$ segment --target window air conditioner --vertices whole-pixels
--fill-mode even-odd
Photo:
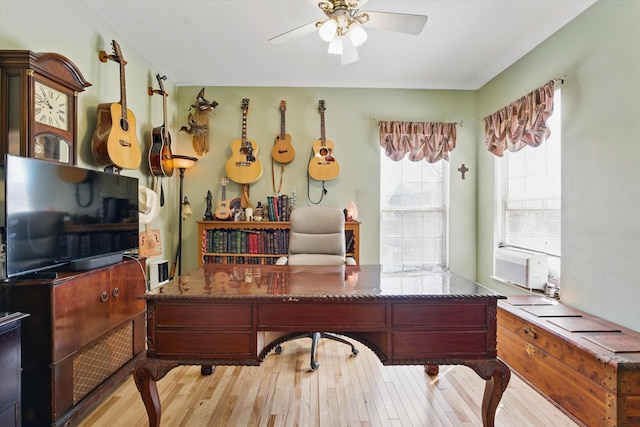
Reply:
[[[536,253],[523,250],[508,248],[498,248],[495,255],[495,276],[499,279],[533,290],[544,290],[548,279],[548,256],[545,254]]]

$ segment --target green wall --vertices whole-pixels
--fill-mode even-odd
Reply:
[[[451,156],[452,181],[451,186],[451,266],[471,278],[475,275],[475,178],[471,172],[463,182],[456,170],[462,162],[473,171],[475,161],[474,126],[463,126],[475,121],[475,93],[466,91],[390,90],[318,88],[205,87],[205,99],[218,101],[219,105],[209,116],[210,134],[209,143],[210,151],[199,159],[195,167],[185,172],[185,192],[199,220],[204,215],[206,191],[212,190],[214,202],[220,198],[220,180],[225,174],[225,164],[232,154],[230,147],[233,140],[241,138],[242,132],[241,99],[250,99],[247,120],[247,138],[254,140],[258,147],[257,157],[263,167],[262,179],[250,186],[250,199],[254,205],[274,194],[273,180],[278,189],[281,169],[277,165],[273,174],[270,151],[280,129],[280,100],[287,100],[286,131],[291,135],[296,154],[294,161],[285,167],[281,194],[296,191],[298,206],[311,206],[322,197],[322,182],[307,179],[307,170],[313,142],[320,137],[320,117],[317,103],[322,98],[326,103],[325,119],[326,137],[335,143],[334,153],[342,171],[337,179],[325,182],[326,194],[320,205],[345,208],[352,199],[358,207],[361,224],[361,264],[378,264],[379,252],[379,161],[380,153],[378,128],[374,120],[423,120],[464,122],[459,130],[457,145]],[[180,87],[177,111],[181,112],[179,120],[186,126],[188,110],[202,87]],[[195,156],[190,135],[181,132],[177,136],[177,152]],[[183,266],[193,267],[197,249],[195,244],[187,244]],[[186,220],[183,231],[186,239],[195,242],[196,224]],[[227,199],[241,196],[241,185],[232,182],[227,185]]]
[[[484,117],[555,77],[567,75],[562,91],[562,276],[561,299],[567,304],[640,331],[640,220],[640,104],[640,2],[601,0],[478,91],[478,117]],[[494,210],[496,196],[493,192],[494,158],[485,151],[480,124],[478,130],[478,269],[477,280],[508,293],[509,289],[491,280]]]

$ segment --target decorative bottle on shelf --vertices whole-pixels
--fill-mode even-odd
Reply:
[[[260,201],[257,204],[257,205],[253,214],[253,220],[258,222],[263,220],[264,214],[264,207]]]

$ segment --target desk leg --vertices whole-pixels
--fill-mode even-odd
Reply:
[[[148,415],[150,427],[160,427],[161,410],[161,406],[158,392],[156,382],[161,379],[172,369],[180,365],[177,361],[166,361],[155,359],[143,359],[136,367],[134,373],[134,378],[137,388],[141,395]]]
[[[470,367],[482,378],[486,380],[482,406],[483,427],[494,427],[495,419],[495,413],[501,398],[510,380],[511,373],[507,365],[499,359],[490,359],[492,360],[470,361],[464,364]]]

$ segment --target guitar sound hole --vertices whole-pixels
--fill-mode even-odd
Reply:
[[[325,156],[329,154],[329,150],[325,148],[321,148],[319,152],[321,156]]]
[[[126,132],[129,130],[129,125],[127,120],[123,119],[120,120],[121,129]]]

